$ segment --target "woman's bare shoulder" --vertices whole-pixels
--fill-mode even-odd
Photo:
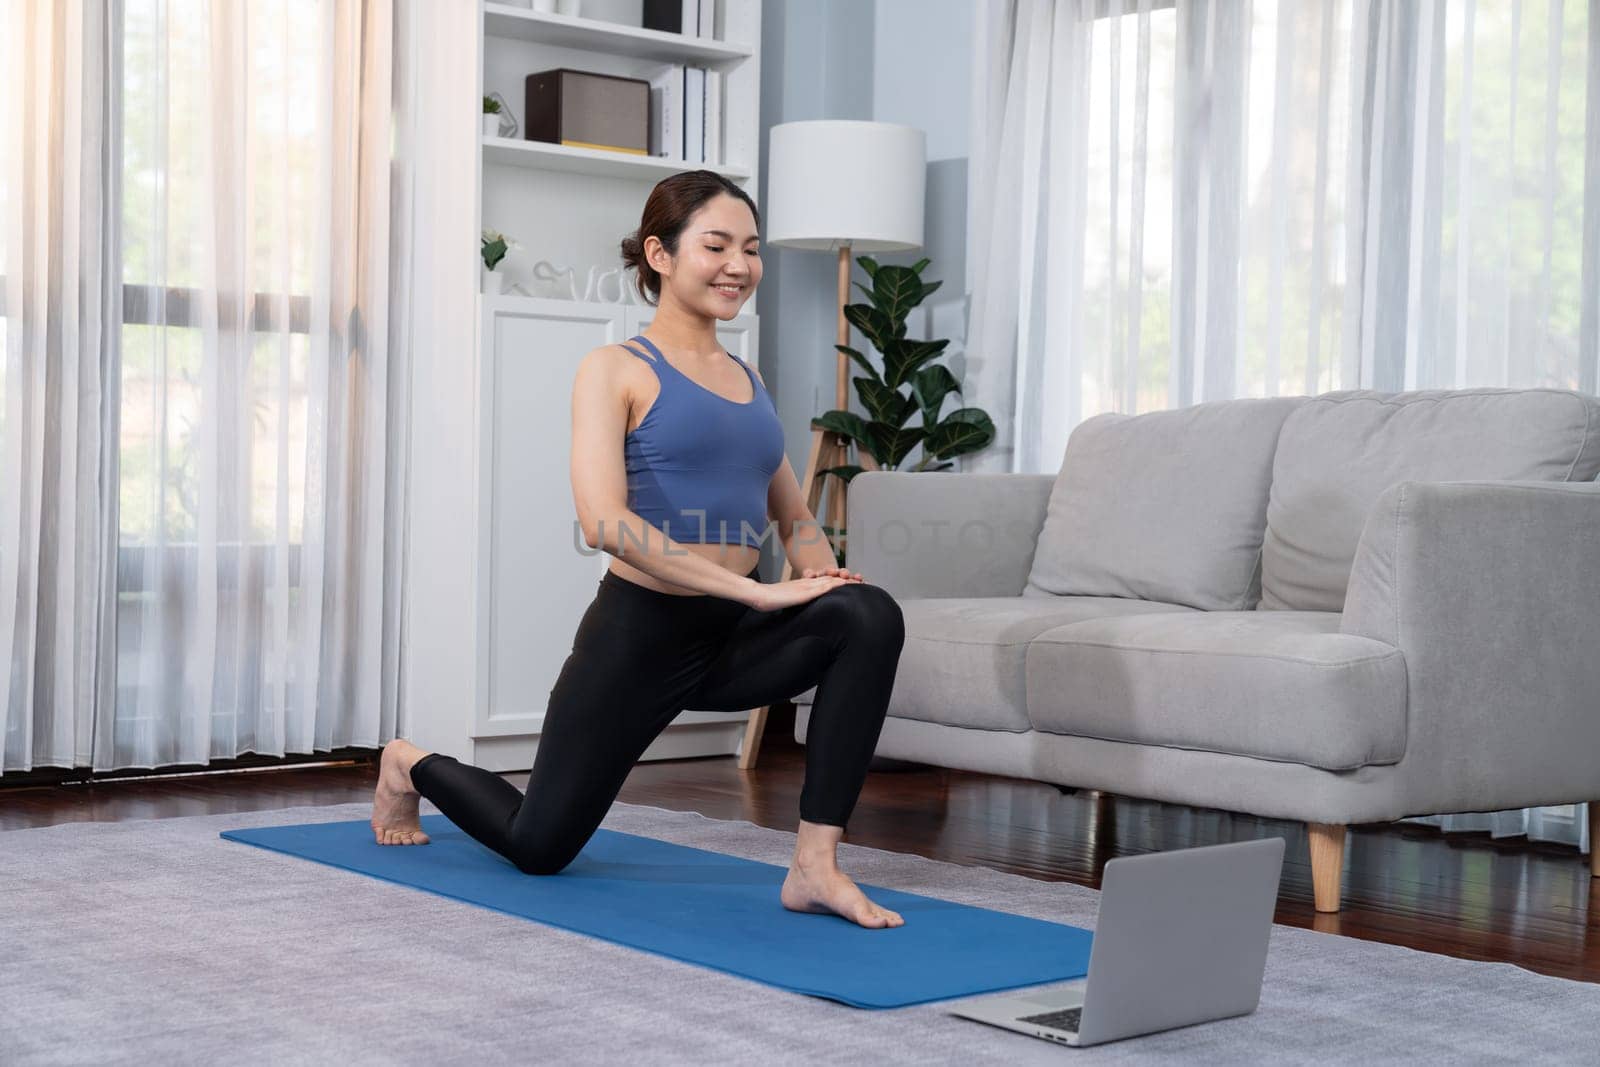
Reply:
[[[620,343],[599,345],[587,352],[580,362],[579,370],[613,382],[627,382],[637,377],[639,371],[646,370],[642,359]]]
[[[636,349],[631,349],[622,342],[602,344],[592,349],[583,357],[582,364],[596,364],[609,367],[624,367],[643,363]]]
[[[586,353],[579,365],[577,376],[580,381],[586,380],[630,409],[644,398],[653,394],[653,375],[640,357],[633,354],[619,342],[597,346]]]

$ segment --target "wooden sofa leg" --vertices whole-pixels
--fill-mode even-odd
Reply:
[[[1341,904],[1341,882],[1346,827],[1341,824],[1307,823],[1315,905],[1316,912],[1339,912]]]
[[[750,770],[755,766],[766,723],[769,707],[764,706],[751,711],[741,745],[737,763],[738,770]]]
[[[1600,801],[1588,802],[1587,808],[1590,850],[1590,863],[1591,877],[1600,878]]]

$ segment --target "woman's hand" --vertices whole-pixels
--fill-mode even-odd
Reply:
[[[864,582],[864,578],[858,573],[853,573],[842,567],[829,567],[821,569],[805,568],[800,576],[804,578],[834,575],[851,581]]]
[[[847,579],[832,574],[816,576],[811,576],[770,584],[754,582],[755,588],[744,602],[750,607],[766,612],[806,603],[840,586],[847,584]]]

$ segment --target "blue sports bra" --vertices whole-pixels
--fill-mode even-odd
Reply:
[[[769,485],[785,456],[782,427],[769,394],[745,363],[730,355],[745,370],[754,390],[750,401],[742,403],[722,397],[677,371],[647,338],[633,337],[655,356],[651,360],[627,343],[624,348],[653,367],[660,382],[660,392],[638,427],[626,434],[624,451],[629,508],[670,539],[682,543],[732,543],[760,546],[768,525],[767,498]]]

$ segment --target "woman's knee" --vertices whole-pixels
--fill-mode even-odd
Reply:
[[[881,587],[867,583],[849,583],[835,587],[816,601],[823,609],[838,614],[837,625],[839,629],[849,633],[892,642],[898,646],[904,642],[904,623],[902,609],[894,597]]]
[[[531,840],[512,843],[507,856],[523,874],[545,876],[558,874],[571,864],[581,850],[581,844],[576,849],[568,842],[541,840]]]

